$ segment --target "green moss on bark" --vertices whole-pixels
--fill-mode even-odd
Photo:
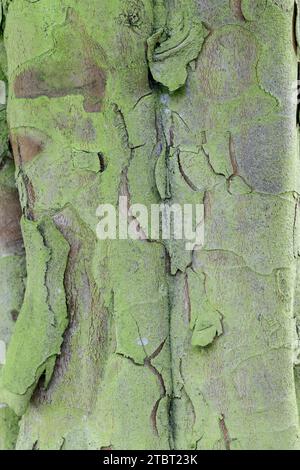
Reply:
[[[24,215],[24,240],[27,253],[28,278],[25,298],[2,375],[7,398],[22,416],[17,448],[114,449],[298,449],[298,367],[294,376],[297,313],[296,260],[298,253],[297,229],[299,170],[296,104],[292,91],[297,79],[297,58],[293,44],[293,2],[207,1],[90,0],[88,9],[86,1],[64,0],[31,2],[15,0],[9,4],[5,32],[9,84],[8,116],[13,142],[17,181]],[[100,241],[96,239],[96,208],[101,202],[118,206],[119,195],[150,207],[150,203],[203,203],[205,207],[205,245],[201,251],[187,252],[183,243],[171,240],[163,245],[156,240]],[[46,371],[46,383],[36,383]]]

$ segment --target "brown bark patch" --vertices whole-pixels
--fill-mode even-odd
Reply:
[[[241,21],[245,21],[245,18],[242,11],[242,5],[241,7],[242,0],[230,0],[230,6],[235,18]]]
[[[20,220],[22,214],[17,191],[9,188],[4,188],[4,190],[0,192],[0,246],[1,248],[10,252],[11,250],[16,251],[23,245],[22,236],[20,225]]]
[[[219,424],[222,435],[224,441],[225,449],[227,450],[231,450],[231,441],[228,429],[225,422],[225,417],[223,414],[222,416],[219,420]]]
[[[18,167],[25,163],[30,161],[44,150],[45,142],[38,137],[33,135],[27,135],[12,135],[10,139],[12,147],[15,163]]]
[[[86,30],[84,23],[72,8],[68,7],[65,24],[54,30],[54,45],[50,55],[35,59],[26,68],[17,75],[14,84],[14,91],[16,98],[33,99],[43,96],[50,98],[58,98],[73,95],[82,95],[84,99],[83,106],[85,111],[89,113],[101,112],[107,79],[103,66],[106,61],[106,56],[101,46],[90,37]]]
[[[43,96],[50,98],[55,98],[64,97],[70,95],[82,95],[84,98],[83,108],[87,113],[100,112],[102,108],[102,102],[104,97],[106,85],[106,73],[89,58],[84,58],[79,62],[72,64],[64,63],[55,63],[53,62],[48,64],[44,63],[41,70],[37,68],[33,68],[22,71],[16,78],[14,84],[14,91],[16,98],[33,99]]]

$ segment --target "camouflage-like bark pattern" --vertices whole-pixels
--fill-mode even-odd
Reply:
[[[300,389],[297,364],[299,355],[297,265],[299,254],[299,168],[296,89],[297,77],[297,12],[294,1],[284,0],[15,0],[2,2],[6,13],[5,44],[8,60],[8,118],[20,199],[23,212],[23,232],[27,258],[27,290],[1,377],[2,396],[21,418],[16,449],[299,449],[299,422],[297,398]],[[173,240],[163,244],[159,240],[99,241],[96,235],[96,209],[101,202],[118,206],[118,196],[127,196],[131,203],[203,203],[205,208],[205,243],[203,249],[186,252],[183,243]]]

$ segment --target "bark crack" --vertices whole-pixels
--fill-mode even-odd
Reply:
[[[191,191],[197,192],[198,190],[198,189],[190,179],[185,173],[182,166],[180,158],[180,152],[178,149],[177,156],[177,160],[179,169],[182,176],[187,185],[193,190]]]
[[[222,435],[224,441],[225,449],[227,450],[231,450],[231,444],[232,440],[230,437],[230,435],[225,421],[225,417],[224,414],[221,414],[221,418],[219,418],[219,424]]]

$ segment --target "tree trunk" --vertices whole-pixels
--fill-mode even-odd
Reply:
[[[13,446],[17,421],[20,417],[16,449],[299,449],[299,424],[300,370],[299,365],[300,291],[298,265],[300,251],[298,122],[297,113],[297,4],[289,0],[2,0],[4,38],[9,89],[7,116],[22,214],[21,226],[26,253],[26,291],[2,369],[0,399],[13,420],[2,429],[14,429],[3,448]],[[119,210],[119,197],[127,197],[128,204],[142,204],[150,210],[152,204],[204,204],[205,245],[187,252],[184,240],[162,240],[148,235],[148,239],[99,240],[96,233],[98,204],[111,204]],[[0,295],[0,339],[8,340],[7,317],[20,310],[23,294],[22,252],[9,249],[0,260],[0,278],[5,288]],[[17,209],[10,161],[0,170],[1,220]]]
[[[5,363],[7,347],[22,304],[24,292],[26,275],[23,242],[20,227],[21,208],[15,183],[13,158],[10,151],[6,113],[7,73],[7,64],[2,32],[0,38],[0,282],[1,286],[0,301],[0,369]],[[0,406],[0,450],[14,449],[18,432],[18,416],[3,402]]]

